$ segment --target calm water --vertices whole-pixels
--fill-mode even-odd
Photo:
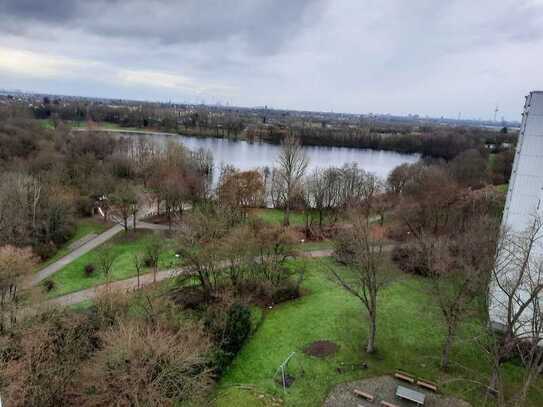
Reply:
[[[235,141],[227,139],[209,138],[203,138],[184,136],[151,135],[153,136],[145,136],[163,143],[170,141],[175,141],[183,144],[188,148],[195,151],[201,148],[211,151],[213,155],[215,167],[215,176],[220,171],[221,165],[229,164],[241,170],[245,170],[266,167],[273,168],[275,164],[280,150],[280,146],[266,143],[250,143],[246,141]],[[325,147],[305,146],[304,150],[309,158],[308,174],[316,167],[324,168],[333,166],[338,167],[355,162],[359,167],[384,178],[397,166],[404,163],[415,163],[421,157],[417,154],[402,154],[393,152],[339,147]]]

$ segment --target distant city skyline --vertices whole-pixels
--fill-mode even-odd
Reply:
[[[540,73],[543,51],[543,1],[536,0],[469,1],[465,0],[437,3],[430,0],[403,1],[349,0],[295,0],[278,4],[271,0],[204,1],[142,0],[95,1],[65,0],[46,2],[35,0],[0,0],[0,87],[45,93],[157,101],[222,103],[240,106],[268,106],[281,109],[403,115],[416,114],[422,116],[478,119],[519,121],[525,94],[543,88],[543,78]]]
[[[114,101],[150,103],[169,103],[179,105],[191,105],[196,106],[200,105],[210,107],[238,108],[243,109],[267,109],[280,111],[303,112],[307,112],[327,114],[352,115],[358,115],[366,117],[388,117],[402,117],[414,119],[420,119],[437,120],[441,119],[445,120],[470,122],[493,123],[499,126],[503,123],[520,125],[520,118],[508,120],[503,117],[501,117],[495,121],[491,118],[460,116],[455,117],[445,116],[434,116],[421,114],[413,112],[404,114],[397,114],[386,112],[353,112],[313,110],[305,109],[290,109],[279,106],[267,106],[269,105],[255,106],[233,104],[227,101],[225,102],[218,101],[209,103],[204,100],[199,101],[175,100],[161,100],[159,99],[149,100],[138,98],[136,99],[130,98],[97,96],[53,93],[21,89],[8,89],[0,87],[0,94],[15,96],[20,95],[48,96],[51,97],[83,99],[107,100]]]

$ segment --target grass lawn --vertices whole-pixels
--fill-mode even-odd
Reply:
[[[70,252],[69,246],[76,241],[92,233],[99,234],[103,232],[112,226],[94,218],[84,218],[78,220],[74,236],[61,247],[59,249],[53,256],[44,262],[40,263],[37,268],[36,271],[41,269],[63,257]]]
[[[116,123],[106,122],[95,122],[94,125],[96,129],[108,129],[131,130],[136,130],[140,131],[145,130],[145,128],[123,127]],[[53,119],[38,119],[39,124],[44,128],[49,129],[54,129],[55,125]],[[86,128],[88,127],[88,123],[85,121],[67,121],[63,122],[73,127]]]
[[[265,208],[267,209],[262,208],[260,209],[254,209],[250,211],[250,214],[259,218],[268,223],[273,224],[277,224],[282,225],[284,218],[284,211],[281,209]],[[303,212],[291,211],[290,216],[290,224],[294,226],[301,226],[305,225],[305,217]]]
[[[55,297],[105,283],[105,279],[103,275],[96,270],[90,277],[85,276],[84,271],[85,264],[92,264],[97,265],[97,258],[102,245],[82,256],[57,272],[49,278],[54,282],[55,287],[52,291],[48,293],[49,298]],[[113,238],[108,244],[112,244],[113,249],[117,256],[113,265],[111,275],[112,281],[125,279],[136,275],[136,271],[133,263],[133,254],[144,251],[145,239],[152,232],[143,230],[137,230],[135,236],[133,232],[127,235],[123,232]],[[167,268],[174,265],[175,259],[173,250],[166,247],[159,265],[160,268]]]
[[[300,251],[309,251],[322,250],[333,249],[334,247],[334,242],[331,240],[326,239],[328,240],[312,241],[307,241],[303,243],[298,244],[297,247]]]
[[[106,122],[96,122],[98,123],[94,123],[95,127],[95,128],[100,129],[123,130],[130,131],[144,131],[147,129],[145,128],[127,127],[123,127],[120,125],[116,123]]]
[[[500,184],[502,185],[497,185],[496,188],[499,192],[506,193],[508,192],[508,189],[509,185],[507,184]]]
[[[253,216],[257,217],[268,223],[282,225],[284,218],[284,212],[282,209],[268,208],[259,208],[257,209],[251,209],[249,213]],[[306,221],[305,216],[303,211],[291,211],[290,216],[290,222],[291,226],[304,226]],[[380,219],[380,215],[374,215],[370,217],[370,222],[375,223]],[[312,219],[313,223],[313,226],[318,226],[318,215],[316,212]],[[330,219],[325,215],[323,218],[323,225],[327,225],[330,224]],[[338,224],[346,221],[340,217],[336,222]],[[385,215],[385,223],[388,219]]]
[[[307,294],[297,300],[277,306],[266,314],[258,330],[246,344],[220,382],[215,399],[215,406],[267,406],[276,405],[273,398],[283,398],[286,406],[321,406],[329,391],[338,383],[391,373],[397,368],[402,368],[414,374],[439,383],[444,393],[462,398],[477,406],[482,404],[482,386],[474,382],[486,383],[489,368],[481,348],[473,339],[485,331],[477,321],[464,324],[452,354],[453,365],[446,375],[438,367],[444,331],[440,316],[425,288],[426,283],[422,278],[400,275],[401,279],[387,287],[382,294],[378,314],[377,355],[368,356],[364,351],[367,324],[360,302],[340,288],[328,278],[327,266],[338,267],[331,259],[308,260],[308,271],[303,286]],[[339,344],[339,352],[326,359],[319,359],[305,355],[302,351],[308,344],[321,339],[331,340]],[[288,366],[288,373],[296,378],[286,395],[273,379],[274,372],[290,352],[296,352]],[[521,369],[512,365],[508,367],[508,381],[514,383]],[[532,394],[531,406],[543,406],[543,394]],[[361,362],[367,362],[370,368],[363,370],[358,367]],[[337,370],[338,366],[344,367],[342,373]]]
[[[54,124],[52,119],[38,119],[37,121],[39,122],[40,126],[41,126],[46,129],[55,129]]]

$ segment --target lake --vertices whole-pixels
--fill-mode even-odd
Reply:
[[[280,146],[271,144],[258,142],[252,143],[242,140],[235,140],[215,138],[206,138],[176,135],[153,134],[143,136],[164,144],[169,141],[173,141],[181,143],[188,148],[195,151],[201,148],[211,151],[213,155],[215,167],[215,181],[222,165],[229,164],[241,170],[246,170],[266,167],[273,168],[277,160],[280,150]],[[404,154],[387,151],[338,147],[303,146],[303,148],[309,158],[308,175],[314,168],[340,167],[345,164],[356,163],[360,167],[385,179],[395,167],[404,163],[415,163],[420,159],[420,154]]]

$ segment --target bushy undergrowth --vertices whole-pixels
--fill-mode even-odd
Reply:
[[[6,404],[12,406],[50,406],[71,405],[86,406],[109,405],[174,405],[179,402],[199,402],[206,397],[213,382],[213,365],[210,361],[212,341],[199,322],[180,319],[173,304],[161,297],[147,293],[131,297],[116,294],[102,295],[93,307],[81,314],[67,309],[48,311],[22,321],[11,331],[0,337],[0,391]]]
[[[215,363],[216,373],[218,376],[222,375],[241,348],[251,333],[251,313],[248,307],[238,303],[234,303],[225,309],[222,304],[209,308],[204,317],[204,323],[208,331],[214,339],[217,346],[213,353],[213,358]]]

